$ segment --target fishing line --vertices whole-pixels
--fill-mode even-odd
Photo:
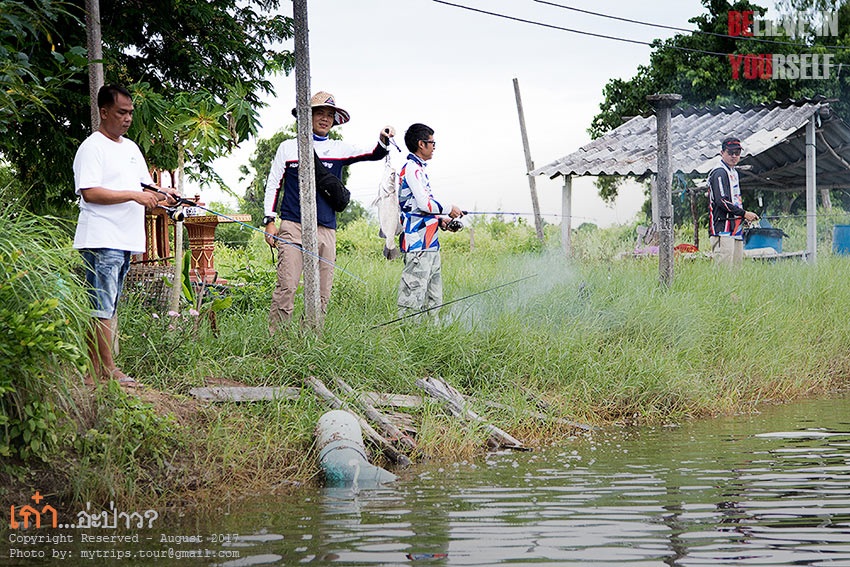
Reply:
[[[335,263],[319,255],[305,249],[299,245],[246,223],[227,215],[210,209],[200,205],[184,197],[177,197],[169,193],[160,190],[153,186],[141,182],[142,188],[176,199],[177,203],[188,206],[195,207],[233,222],[270,237],[277,241],[300,250],[300,251],[332,266],[337,270],[348,275],[366,285],[365,280],[339,266]]]
[[[461,301],[511,285],[515,284],[520,282],[537,276],[537,274],[533,274],[512,281],[456,299],[413,313],[409,314],[381,324],[370,327],[369,330],[372,330],[386,326],[403,320],[412,317]]]

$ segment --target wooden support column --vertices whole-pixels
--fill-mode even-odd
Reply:
[[[806,190],[807,242],[807,260],[812,263],[815,263],[817,259],[816,216],[817,211],[816,206],[817,193],[816,178],[816,136],[815,138],[817,114],[813,114],[810,118],[806,128]]]
[[[648,96],[647,100],[655,107],[656,119],[657,143],[657,182],[659,221],[659,274],[660,282],[663,287],[669,288],[673,282],[673,236],[672,177],[671,155],[672,151],[670,135],[671,119],[671,108],[682,99],[681,95],[675,94],[658,94]]]
[[[299,184],[303,257],[304,301],[304,325],[315,331],[320,331],[323,325],[324,315],[321,310],[319,271],[315,175],[313,153],[312,110],[310,104],[310,78],[307,0],[293,0],[294,39],[296,71],[297,127],[299,163]]]
[[[565,256],[569,258],[572,256],[571,235],[571,215],[572,193],[572,175],[565,175],[562,191],[561,231],[561,241]]]

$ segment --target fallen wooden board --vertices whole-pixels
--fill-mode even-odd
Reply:
[[[284,399],[295,400],[300,396],[300,388],[290,387],[279,387],[215,386],[194,388],[189,391],[190,395],[202,401],[221,402],[228,402],[258,401]]]

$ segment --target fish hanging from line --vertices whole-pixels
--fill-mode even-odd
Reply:
[[[385,160],[385,167],[378,186],[378,194],[373,204],[377,209],[380,228],[379,236],[385,239],[383,254],[388,260],[393,260],[399,257],[400,253],[396,237],[402,232],[398,194],[398,175],[392,165],[389,154]]]

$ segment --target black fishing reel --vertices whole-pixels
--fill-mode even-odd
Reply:
[[[446,223],[445,230],[452,232],[457,232],[463,229],[463,224],[460,220],[456,219],[452,219]]]
[[[171,220],[175,222],[182,222],[185,218],[185,213],[183,209],[184,208],[165,206],[167,205],[159,205],[159,207],[165,210]]]

